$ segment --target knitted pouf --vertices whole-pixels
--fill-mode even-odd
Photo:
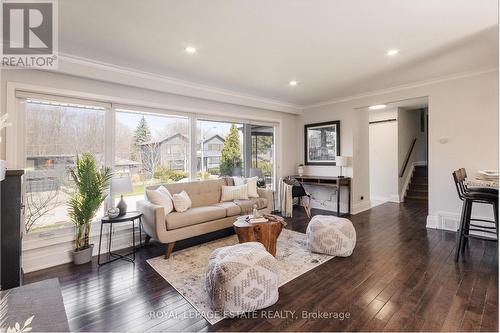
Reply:
[[[206,276],[206,287],[213,310],[220,312],[225,316],[231,317],[268,307],[277,302],[278,298],[278,268],[276,259],[269,253],[261,243],[255,241],[217,249],[209,256],[208,269]]]
[[[312,218],[307,229],[307,236],[309,248],[312,252],[332,255],[346,257],[351,255],[356,243],[356,232],[350,220],[333,216],[317,215]]]

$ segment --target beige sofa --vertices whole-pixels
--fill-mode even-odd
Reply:
[[[147,235],[147,243],[150,238],[167,244],[166,259],[170,256],[176,241],[231,227],[237,216],[251,213],[255,203],[260,213],[270,213],[272,209],[272,191],[263,189],[258,189],[259,198],[251,198],[247,200],[236,200],[232,202],[220,202],[222,186],[231,185],[232,178],[226,178],[212,180],[170,184],[164,185],[172,195],[183,190],[187,192],[192,202],[192,208],[182,213],[173,211],[166,216],[163,207],[144,200],[137,202],[137,209],[143,213],[143,229]],[[147,189],[155,189],[160,185],[147,187]]]

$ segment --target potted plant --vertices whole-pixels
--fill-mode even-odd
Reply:
[[[84,153],[81,157],[77,156],[76,165],[70,172],[75,184],[75,189],[70,198],[68,211],[70,219],[74,223],[76,228],[75,249],[73,253],[73,260],[75,264],[83,264],[89,262],[92,257],[93,244],[89,244],[90,227],[92,220],[100,206],[107,196],[107,189],[109,188],[112,176],[111,169],[106,167],[101,169],[98,168],[95,159],[91,153]]]

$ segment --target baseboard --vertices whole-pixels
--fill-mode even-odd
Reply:
[[[72,262],[72,252],[74,248],[74,241],[65,241],[63,242],[53,243],[45,246],[41,246],[37,248],[24,249],[23,252],[22,263],[23,271],[27,273],[55,266]],[[119,230],[113,232],[112,247],[113,251],[127,248],[132,246],[132,237],[130,228]],[[94,234],[91,237],[90,243],[94,244],[93,255],[96,256],[98,252],[98,245],[99,239],[98,235]],[[103,234],[101,254],[107,253],[107,232]],[[145,238],[145,233],[143,232],[143,238]]]
[[[435,229],[437,229],[437,225],[438,217],[434,215],[428,215],[426,221],[426,228]]]
[[[355,215],[364,211],[371,209],[372,205],[370,200],[365,200],[367,201],[363,201],[356,203],[355,202],[352,206],[352,215]]]
[[[456,213],[442,211],[438,211],[435,215],[427,215],[427,223],[426,227],[428,228],[444,230],[455,232],[459,229],[460,214]],[[477,216],[475,215],[471,217],[477,219],[491,220],[493,216]]]
[[[386,197],[375,196],[371,196],[370,199],[371,207],[374,207],[382,204],[388,202],[396,203],[400,203],[399,198],[400,197],[396,194],[391,195]]]

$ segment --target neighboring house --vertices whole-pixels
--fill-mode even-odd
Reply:
[[[184,171],[188,171],[189,142],[188,137],[182,134],[178,133],[160,140],[147,142],[141,145],[141,156],[143,164],[148,170],[148,165],[152,164],[165,166],[172,170]],[[203,159],[203,169],[208,170],[218,168],[220,164],[221,153],[225,140],[219,135],[214,135],[203,141],[203,152],[200,145],[197,146],[197,166],[201,171],[202,165],[202,157]]]
[[[203,142],[203,153],[199,148],[197,152],[198,162],[200,167],[202,157],[203,159],[203,169],[207,170],[219,168],[220,164],[221,155],[222,149],[224,145],[225,140],[219,135],[214,135]]]
[[[148,142],[141,145],[142,152],[141,157],[144,166],[153,164],[165,166],[172,170],[180,171],[184,171],[188,170],[189,140],[187,136],[178,133],[163,139]]]

